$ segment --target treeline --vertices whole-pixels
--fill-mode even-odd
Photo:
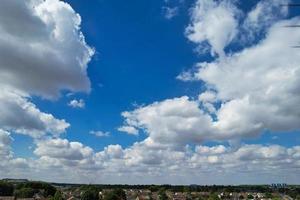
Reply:
[[[0,184],[0,196],[14,196],[20,198],[32,198],[35,194],[39,194],[44,196],[45,197],[53,197],[57,191],[55,187],[50,184],[42,182],[32,182],[20,183],[16,183],[14,184],[9,182],[1,181]]]
[[[99,185],[95,184],[91,186],[93,186],[101,190],[110,189],[132,189],[145,190],[149,190],[153,192],[156,192],[162,189],[171,191],[176,192],[241,192],[245,191],[254,192],[259,192],[264,193],[278,191],[280,190],[280,193],[283,189],[285,191],[296,190],[300,189],[300,187],[295,186],[287,187],[289,188],[274,189],[267,185],[242,185],[238,186],[222,185],[209,185],[205,186],[199,185],[192,185],[188,186],[178,185],[103,185]],[[62,186],[70,186],[74,188],[78,188],[79,187],[83,188],[85,187],[89,187],[92,185],[67,184],[55,184],[53,185]]]
[[[4,181],[0,181],[0,196],[13,196],[17,198],[31,198],[37,195],[41,195],[46,198],[52,200],[64,200],[66,199],[63,194],[52,185],[48,183],[42,182],[36,182],[14,183]],[[100,192],[102,192],[104,188],[94,185],[83,185],[79,187],[74,187],[74,189],[79,188],[80,194],[80,200],[100,200],[98,199],[106,200],[126,200],[126,195],[124,190],[116,187],[108,188],[111,190],[104,192],[100,197]]]
[[[105,200],[126,200],[126,194],[124,190],[119,188],[115,188],[108,191],[104,192],[100,195],[100,191],[101,193],[103,191],[101,187],[92,185],[85,185],[80,187],[81,194],[80,199],[83,200],[100,200],[98,199]]]
[[[66,199],[62,193],[53,186],[66,186],[70,187],[74,190],[80,190],[80,200],[97,200],[101,199],[106,200],[126,200],[126,195],[124,191],[126,189],[149,190],[152,192],[158,192],[160,199],[162,200],[166,199],[165,191],[179,192],[183,192],[189,194],[193,192],[207,192],[212,194],[210,199],[215,199],[213,195],[221,192],[229,193],[234,192],[238,193],[241,192],[257,192],[261,193],[270,194],[274,192],[278,192],[282,194],[286,194],[290,196],[295,199],[299,199],[300,191],[300,186],[290,186],[285,188],[281,188],[275,189],[267,185],[252,185],[230,186],[215,185],[209,186],[189,185],[191,186],[171,185],[84,185],[72,184],[74,185],[66,184],[51,184],[43,182],[35,182],[13,183],[4,181],[0,181],[0,196],[14,196],[18,198],[31,198],[35,195],[41,195],[51,200],[62,200]]]

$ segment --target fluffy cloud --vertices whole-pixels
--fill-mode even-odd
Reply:
[[[52,152],[52,157],[44,155],[44,150],[55,150],[54,145],[62,147],[60,153],[68,157],[65,160],[87,156],[90,154],[90,150],[76,143],[70,143],[68,147],[63,148],[63,141],[55,140],[52,142],[46,141],[42,142],[43,136],[57,137],[67,129],[71,125],[63,119],[57,119],[52,114],[42,112],[35,104],[31,102],[33,95],[45,99],[55,99],[59,97],[61,90],[75,92],[81,91],[86,92],[90,92],[90,83],[87,73],[87,65],[95,51],[86,44],[83,34],[80,30],[81,18],[67,3],[57,0],[46,0],[14,1],[6,0],[1,1],[0,14],[0,106],[1,113],[0,118],[0,155],[1,159],[0,166],[0,177],[6,176],[18,177],[31,176],[43,168],[41,162],[35,161],[31,158],[26,159],[14,157],[10,145],[13,137],[8,132],[28,135],[39,140],[36,152],[41,158],[38,160],[59,160],[64,158],[56,158],[58,155]],[[48,146],[48,148],[43,148],[43,144]]]
[[[4,130],[0,129],[0,161],[1,159],[0,166],[0,177],[8,177],[9,173],[11,172],[15,175],[19,173],[21,171],[25,171],[28,166],[28,161],[22,158],[15,158],[13,154],[11,145],[13,141],[12,137],[11,137],[10,133]]]
[[[70,174],[80,172],[87,175],[85,181],[89,181],[96,174],[100,177],[109,177],[107,181],[114,180],[118,174],[117,182],[130,183],[130,179],[124,179],[121,177],[134,176],[133,182],[146,183],[150,180],[155,180],[154,183],[163,183],[165,176],[168,184],[174,181],[181,183],[188,183],[192,182],[203,183],[202,180],[209,177],[209,183],[242,183],[241,181],[256,183],[268,183],[271,176],[274,181],[278,181],[283,177],[289,176],[290,180],[296,182],[300,176],[292,173],[300,166],[299,158],[300,152],[300,147],[296,146],[288,148],[282,146],[274,145],[265,146],[263,145],[243,145],[236,149],[220,145],[211,147],[207,146],[196,146],[195,148],[187,147],[183,149],[176,149],[156,144],[148,138],[141,142],[137,142],[133,145],[127,148],[123,148],[119,145],[109,145],[99,152],[94,152],[88,147],[76,143],[76,147],[71,147],[73,143],[65,140],[55,141],[50,141],[51,150],[55,150],[59,151],[61,155],[57,155],[50,152],[49,149],[41,154],[37,153],[40,157],[36,162],[40,168],[45,169],[47,165],[52,166],[63,167],[65,171],[71,167]],[[232,179],[232,173],[234,171],[236,176],[243,177],[243,179]],[[73,154],[77,155],[78,153],[85,154],[84,158],[76,156],[69,156]],[[283,169],[288,173],[283,175],[278,175]],[[251,180],[250,176],[256,176],[260,174],[255,180]],[[231,177],[231,181],[223,180],[224,177]],[[42,146],[38,146],[35,152],[39,151]],[[188,180],[180,178],[182,176],[189,179]],[[138,177],[143,177],[143,180],[138,180]],[[221,176],[211,176],[217,174]]]
[[[81,19],[68,4],[58,0],[51,0],[41,1],[37,0],[31,1],[15,1],[5,0],[1,2],[0,15],[0,83],[1,85],[13,87],[30,94],[39,95],[48,98],[54,98],[58,96],[61,89],[67,89],[73,91],[89,91],[90,85],[86,72],[87,64],[90,60],[93,54],[93,50],[85,43],[84,37],[80,30]]]
[[[206,43],[210,44],[213,51],[223,58],[215,61],[198,63],[196,69],[181,76],[185,80],[203,80],[208,88],[195,99],[185,96],[166,100],[137,108],[132,111],[123,112],[124,124],[117,130],[137,135],[141,132],[146,133],[146,139],[127,147],[116,144],[107,146],[98,152],[80,142],[42,137],[49,133],[57,136],[65,131],[69,124],[63,120],[57,119],[50,114],[41,112],[30,100],[33,94],[45,98],[58,98],[60,90],[89,91],[89,81],[86,75],[87,64],[94,51],[86,44],[80,29],[80,18],[67,3],[56,0],[37,1],[12,1],[4,0],[0,10],[0,85],[4,88],[0,93],[0,159],[0,177],[9,176],[49,180],[50,181],[121,183],[178,183],[187,184],[194,183],[217,184],[260,183],[280,182],[284,179],[291,183],[299,183],[300,146],[287,147],[276,145],[251,145],[243,144],[236,146],[219,145],[211,146],[203,146],[203,141],[237,140],[241,138],[254,136],[266,129],[274,131],[286,131],[299,129],[300,76],[299,61],[299,52],[289,47],[300,41],[299,30],[284,29],[283,26],[300,23],[299,17],[272,24],[278,19],[273,17],[273,10],[265,10],[268,1],[262,1],[246,15],[247,20],[242,26],[257,27],[258,32],[265,29],[267,34],[259,43],[235,53],[227,54],[224,49],[237,35],[239,21],[237,17],[240,12],[230,1],[197,1],[192,12],[192,20],[186,31],[187,37],[201,47]],[[34,158],[25,159],[14,157],[11,148],[12,138],[9,131],[25,134],[35,137]],[[256,20],[262,11],[268,11],[261,24]],[[94,131],[90,134],[105,136],[106,132]],[[286,16],[284,9],[279,15]]]
[[[300,24],[300,17],[284,20],[279,20],[287,15],[287,10],[280,5],[289,1],[275,1],[272,6],[268,6],[268,0],[261,1],[242,19],[239,10],[228,1],[198,1],[192,11],[192,21],[185,32],[189,39],[202,47],[207,42],[222,59],[198,63],[193,71],[185,72],[176,78],[186,81],[200,80],[205,83],[207,90],[200,94],[196,100],[184,96],[179,98],[168,99],[137,108],[132,111],[123,112],[124,126],[134,130],[140,130],[146,133],[148,137],[143,142],[138,142],[124,150],[123,158],[126,166],[155,177],[178,177],[175,173],[188,177],[193,181],[196,177],[211,183],[231,180],[234,184],[242,181],[255,183],[259,182],[266,183],[283,179],[297,182],[295,178],[299,164],[299,146],[287,147],[276,145],[236,145],[229,146],[219,145],[210,147],[200,145],[204,141],[218,141],[225,140],[232,144],[242,138],[256,136],[265,130],[287,132],[300,129],[299,122],[300,111],[298,105],[300,101],[299,63],[300,52],[290,47],[300,42],[300,31],[295,29],[286,29],[282,27]],[[256,37],[257,42],[236,52],[226,54],[225,48],[234,38],[239,36],[237,30],[246,27],[250,29],[246,34],[250,37]],[[271,174],[278,174],[284,171],[284,175],[277,179]],[[196,148],[190,148],[190,144],[196,144]]]
[[[5,160],[11,157],[11,152],[10,145],[12,141],[12,137],[11,139],[9,132],[5,131],[1,129],[0,130],[0,158],[1,160]]]
[[[290,20],[280,22],[272,26],[268,33],[267,38],[257,45],[227,57],[225,62],[199,63],[199,71],[194,75],[198,78],[204,81],[216,90],[218,99],[223,103],[217,114],[218,119],[216,126],[228,132],[234,131],[245,134],[262,131],[264,129],[268,129],[274,131],[287,131],[299,129],[299,110],[297,104],[300,100],[299,91],[299,74],[300,70],[299,65],[299,51],[296,51],[290,47],[300,40],[300,31],[281,28],[284,26],[296,24],[300,22],[300,18],[295,18]],[[284,37],[289,34],[288,38]],[[239,84],[234,83],[239,82]]]
[[[1,128],[23,134],[29,135],[33,137],[40,137],[48,133],[50,133],[57,136],[63,132],[71,125],[64,120],[60,120],[53,117],[53,115],[41,112],[33,103],[29,102],[29,98],[19,93],[13,92],[9,90],[2,90],[0,93],[0,106],[1,110],[0,121],[0,126]]]
[[[191,23],[186,29],[186,35],[188,39],[200,45],[200,48],[203,48],[203,43],[207,41],[212,48],[212,54],[216,53],[223,58],[224,54],[224,49],[234,38],[238,32],[238,22],[236,18],[238,14],[236,7],[229,1],[202,0],[198,0],[192,10],[191,19]]]
[[[102,150],[96,153],[93,149],[78,142],[72,142],[65,139],[49,139],[45,141],[36,141],[36,147],[34,152],[38,159],[27,160],[18,158],[6,157],[4,162],[0,163],[1,173],[11,174],[15,174],[19,166],[24,171],[20,174],[25,174],[29,177],[44,177],[48,181],[60,180],[64,181],[68,180],[89,183],[97,175],[97,182],[108,183],[171,183],[175,181],[182,184],[187,184],[191,182],[211,184],[224,184],[241,183],[242,180],[249,183],[268,183],[271,181],[279,181],[283,178],[289,178],[290,183],[297,183],[299,176],[294,170],[300,168],[300,146],[294,146],[289,148],[277,145],[247,145],[243,144],[238,148],[233,148],[229,146],[217,145],[212,147],[200,145],[193,147],[187,146],[181,149],[173,148],[167,145],[156,144],[151,138],[147,138],[143,141],[137,142],[127,148],[123,148],[119,145],[109,145]],[[8,133],[0,131],[0,144],[8,144],[11,140]],[[283,168],[286,173],[281,175]],[[68,172],[68,177],[64,176]],[[254,175],[256,179],[251,179]],[[239,180],[234,178],[239,176]]]
[[[95,51],[87,45],[83,35],[80,30],[81,18],[68,4],[58,0],[51,0],[41,1],[37,0],[27,1],[15,1],[5,0],[1,2],[0,15],[0,85],[3,89],[0,93],[0,108],[2,111],[0,118],[0,127],[6,130],[29,135],[35,137],[39,137],[44,135],[50,133],[56,136],[64,132],[69,125],[65,120],[56,119],[53,115],[40,111],[34,104],[30,102],[30,97],[34,95],[44,98],[53,99],[59,97],[60,90],[81,91],[89,92],[90,88],[90,82],[87,76],[87,65]]]
[[[34,152],[36,155],[40,156],[44,156],[52,158],[62,159],[71,160],[81,160],[85,158],[89,157],[92,155],[93,151],[92,149],[88,147],[84,147],[81,143],[77,142],[69,142],[68,140],[64,139],[53,139],[49,140],[42,140],[37,142],[37,147]]]
[[[83,99],[78,99],[80,100],[73,99],[75,100],[71,100],[68,104],[70,106],[74,108],[84,108],[85,107],[85,103]]]
[[[208,90],[199,96],[200,103],[205,107],[209,104],[210,111],[216,116],[210,115],[215,119],[213,125],[224,138],[233,137],[241,137],[257,135],[264,130],[279,131],[291,131],[300,129],[299,123],[299,107],[297,102],[300,102],[299,89],[300,82],[299,81],[299,52],[291,47],[300,42],[299,29],[287,29],[282,27],[300,24],[300,19],[297,17],[292,19],[279,21],[275,23],[272,16],[273,6],[270,11],[265,14],[267,18],[263,25],[257,24],[260,27],[265,27],[265,23],[274,22],[268,30],[265,38],[262,38],[257,44],[227,56],[223,60],[198,63],[198,69],[186,75],[186,71],[184,77],[190,77],[190,80],[201,80],[206,83]],[[266,1],[262,1],[257,5],[255,9],[266,9]],[[278,1],[275,5],[279,6],[278,4],[283,1]],[[248,14],[251,16],[254,11],[253,10]],[[212,101],[207,104],[207,100]],[[212,88],[214,92],[211,94]]]
[[[134,127],[129,125],[125,125],[120,127],[119,126],[118,131],[123,132],[125,132],[131,135],[138,135],[139,133],[138,129],[137,129]]]
[[[243,39],[248,40],[252,41],[257,35],[257,34],[264,33],[274,22],[279,20],[288,15],[288,7],[286,6],[281,6],[287,4],[291,1],[289,0],[263,0],[258,2],[256,6],[248,13],[247,14],[245,19],[243,23],[243,29],[244,27],[246,33],[248,33],[246,38]]]
[[[125,119],[126,126],[131,127],[134,129],[141,129],[145,130],[154,141],[161,143],[165,143],[176,144],[181,143],[185,144],[191,142],[201,142],[205,138],[209,137],[211,133],[211,127],[212,120],[209,115],[205,114],[200,108],[199,110],[198,103],[194,101],[190,101],[188,97],[185,96],[180,98],[170,99],[160,102],[156,102],[150,105],[143,107],[137,109],[131,112],[124,112],[123,116],[126,120]]]
[[[213,56],[216,52],[222,59],[224,57],[226,46],[237,39],[244,44],[252,42],[258,37],[262,37],[273,23],[282,19],[288,15],[288,7],[281,5],[288,4],[291,0],[260,0],[247,14],[237,8],[236,3],[238,1],[226,0],[221,1],[211,0],[198,0],[192,9],[191,16],[191,22],[187,27],[185,33],[189,40],[199,45],[198,51],[202,52],[211,48],[211,53]],[[177,77],[182,80],[191,79],[188,73],[183,73]]]

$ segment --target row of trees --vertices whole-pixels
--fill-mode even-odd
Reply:
[[[1,181],[3,182],[0,182],[0,196],[12,196],[14,192],[14,186],[12,184],[5,182]]]
[[[30,182],[14,184],[7,182],[3,181],[1,182],[0,183],[0,196],[14,196],[20,198],[30,198],[34,196],[35,194],[40,193],[45,197],[54,196],[57,190],[50,184],[42,182]]]
[[[82,191],[81,198],[81,200],[99,200],[102,196],[99,196],[99,194],[102,190],[102,189],[96,186],[88,185],[90,186],[83,186],[79,189]],[[126,195],[123,189],[116,188],[112,190],[103,194],[103,199],[104,200],[126,200]]]

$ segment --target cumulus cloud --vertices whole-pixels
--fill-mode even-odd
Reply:
[[[72,100],[67,104],[71,107],[76,108],[84,108],[85,106],[85,101],[83,99],[79,99],[79,100],[74,99]]]
[[[191,16],[191,22],[186,29],[186,35],[188,39],[197,44],[200,45],[199,49],[203,48],[203,43],[208,42],[212,49],[212,54],[217,53],[221,57],[225,56],[224,49],[234,38],[238,32],[238,22],[237,17],[238,13],[237,9],[231,1],[200,0],[198,0],[195,5],[192,9]]]
[[[218,173],[228,182],[229,178],[236,183],[242,180],[246,182],[262,182],[267,183],[274,180],[271,174],[277,172],[284,172],[289,181],[297,180],[292,177],[296,172],[299,165],[299,146],[289,147],[289,148],[277,145],[249,145],[245,144],[228,146],[218,145],[210,147],[201,145],[203,141],[227,141],[232,144],[242,138],[256,136],[267,130],[274,132],[287,132],[300,129],[299,122],[300,111],[298,105],[300,101],[299,80],[299,52],[291,47],[300,41],[300,30],[282,28],[300,23],[300,18],[296,17],[291,19],[283,20],[287,13],[286,9],[279,5],[287,1],[278,0],[270,7],[267,0],[258,3],[250,12],[245,14],[245,21],[241,20],[240,12],[230,1],[198,1],[192,11],[192,21],[186,31],[187,38],[201,46],[206,42],[210,44],[213,51],[223,58],[208,62],[201,62],[197,64],[195,69],[180,74],[177,78],[184,81],[197,80],[204,82],[207,89],[199,95],[197,100],[185,96],[177,98],[168,99],[137,108],[132,111],[123,112],[124,126],[145,132],[148,136],[144,141],[136,143],[132,146],[124,150],[125,164],[139,171],[147,172],[154,176],[159,175],[165,176],[187,172],[210,181],[212,176],[205,176],[204,174]],[[237,30],[246,26],[250,29],[247,34],[255,37],[264,31],[265,35],[257,38],[258,42],[226,55],[225,47],[235,38],[239,36]],[[232,180],[233,172],[239,176],[238,180]],[[191,148],[189,144],[196,144],[196,148]],[[252,175],[256,176],[252,180],[248,177]],[[262,21],[256,20],[263,15]],[[145,169],[140,169],[142,165]],[[185,178],[189,176],[185,174]]]
[[[186,72],[180,77],[184,80],[200,80],[205,83],[207,90],[201,93],[196,101],[186,96],[161,101],[137,108],[132,111],[123,112],[124,126],[137,131],[144,131],[154,143],[179,149],[190,144],[199,144],[205,141],[237,141],[244,138],[255,137],[267,130],[274,132],[286,132],[300,130],[299,121],[300,112],[298,104],[300,100],[299,91],[299,61],[300,56],[299,52],[290,47],[300,41],[300,30],[282,28],[286,26],[300,24],[300,19],[297,17],[286,20],[279,20],[272,15],[275,8],[266,11],[267,18],[263,24],[258,24],[262,29],[267,27],[266,36],[260,38],[260,42],[228,55],[224,54],[222,59],[217,59],[210,62],[204,62],[198,63],[193,71]],[[218,14],[218,9],[222,10],[226,8],[232,19],[238,11],[227,1],[215,2],[198,1],[193,11],[193,15],[199,15],[200,25],[202,25],[208,16]],[[260,1],[254,9],[266,9],[266,1]],[[281,1],[277,1],[274,6],[279,9]],[[282,10],[282,18],[287,14]],[[198,42],[203,42],[202,37]],[[253,9],[248,15],[252,15]]]
[[[271,7],[266,3],[269,1],[260,1],[253,10],[248,13],[248,19],[249,21],[254,11],[258,15],[264,15],[264,19],[254,25],[264,29],[269,26],[266,32],[266,36],[261,38],[258,43],[227,56],[222,60],[217,60],[210,62],[202,62],[197,64],[198,70],[183,73],[184,81],[197,79],[205,82],[208,90],[199,95],[200,107],[201,105],[203,110],[207,110],[213,115],[210,115],[214,120],[212,127],[223,136],[237,137],[254,136],[260,133],[264,130],[279,131],[283,132],[295,130],[299,130],[299,114],[298,103],[300,100],[299,91],[299,52],[290,47],[299,42],[299,29],[287,29],[282,27],[298,24],[300,22],[298,17],[286,20],[278,20],[278,13],[274,14],[274,9],[283,9],[280,14],[284,17],[287,11],[280,4],[287,1],[276,1]]]
[[[125,117],[126,126],[131,127],[135,129],[140,129],[145,130],[150,137],[155,141],[159,143],[165,143],[176,144],[180,143],[184,144],[197,141],[200,142],[205,138],[209,136],[212,131],[210,130],[210,126],[212,122],[210,117],[200,110],[197,102],[188,100],[190,99],[186,95],[180,98],[170,99],[160,102],[156,102],[150,105],[143,107],[137,109],[133,111],[123,113],[123,117]]]
[[[87,65],[95,51],[86,44],[83,34],[80,30],[81,18],[68,4],[58,0],[51,0],[41,1],[37,0],[29,1],[13,1],[5,0],[1,2],[0,15],[0,85],[3,89],[0,93],[0,108],[2,111],[0,119],[0,127],[7,130],[28,135],[35,137],[39,137],[49,133],[57,136],[65,131],[70,125],[64,120],[56,119],[52,114],[44,113],[37,108],[31,101],[31,96],[37,96],[49,99],[53,99],[59,97],[60,90],[68,90],[74,92],[81,91],[88,92],[90,89],[90,82],[87,76]],[[83,105],[80,101],[77,105]]]
[[[8,130],[18,133],[29,135],[33,137],[40,137],[48,133],[57,136],[65,131],[70,125],[70,124],[63,120],[56,119],[53,115],[46,113],[41,112],[34,104],[29,101],[29,98],[19,93],[15,93],[8,90],[2,90],[0,93],[0,106],[1,110],[0,121],[0,128]]]
[[[0,85],[9,86],[20,90],[30,94],[40,95],[46,98],[56,98],[59,94],[60,90],[65,89],[73,91],[89,91],[90,85],[86,70],[88,61],[89,62],[94,51],[85,42],[84,37],[80,30],[81,19],[68,4],[58,0],[35,1],[15,1],[5,0],[1,2],[0,15],[0,74]]]
[[[7,177],[11,171],[14,175],[15,175],[21,171],[22,170],[24,171],[28,166],[28,161],[22,158],[18,158],[14,157],[11,145],[13,141],[13,139],[11,136],[10,132],[0,129],[0,161],[1,159],[0,166],[0,177]]]
[[[33,175],[26,169],[33,168],[31,164],[36,162],[30,158],[26,159],[14,157],[10,145],[12,138],[9,132],[28,135],[41,141],[47,135],[50,137],[57,137],[67,129],[71,125],[63,119],[58,119],[50,113],[42,112],[32,101],[32,97],[39,97],[45,99],[57,99],[60,95],[60,91],[80,92],[90,92],[90,83],[87,73],[87,65],[94,53],[94,50],[86,44],[83,34],[80,30],[81,19],[79,15],[73,10],[69,4],[58,0],[50,0],[42,1],[38,0],[24,1],[14,1],[6,0],[1,1],[0,14],[0,106],[1,113],[0,118],[0,150],[1,158],[5,155],[5,159],[1,159],[0,166],[1,170],[0,176],[10,176],[15,177],[19,175]],[[73,149],[80,148],[80,144],[72,143],[69,145],[70,151],[62,149],[70,158],[81,155]],[[36,154],[46,159],[50,158],[44,156],[41,142]],[[86,156],[88,149],[82,148],[82,156]],[[55,145],[45,141],[49,148]],[[22,172],[17,170],[22,167]]]
[[[12,156],[12,151],[11,153],[10,145],[12,141],[12,138],[10,137],[10,133],[1,129],[0,130],[0,159],[2,160],[6,160]]]
[[[139,133],[138,129],[137,129],[133,126],[127,125],[125,125],[120,127],[119,126],[118,131],[127,133],[131,135],[138,135]]]
[[[0,10],[0,85],[4,88],[0,93],[0,108],[2,112],[0,118],[0,177],[11,175],[15,177],[25,175],[29,178],[53,181],[77,181],[89,183],[97,177],[97,182],[110,183],[176,183],[187,184],[194,183],[217,184],[260,183],[280,182],[284,179],[291,183],[298,183],[300,162],[300,146],[287,147],[276,145],[254,145],[242,144],[235,146],[222,145],[204,146],[202,141],[237,141],[241,138],[256,136],[264,130],[279,131],[299,130],[300,74],[299,64],[300,53],[289,47],[300,40],[300,30],[283,29],[283,26],[299,24],[300,18],[295,18],[274,23],[278,18],[272,18],[273,10],[267,12],[269,16],[265,18],[261,24],[255,20],[265,8],[267,1],[262,1],[246,15],[247,23],[241,23],[237,17],[240,12],[230,1],[197,1],[191,13],[192,20],[186,31],[186,36],[193,42],[201,46],[209,42],[213,52],[218,54],[222,59],[198,63],[195,70],[187,72],[178,78],[184,80],[200,80],[206,83],[207,90],[194,99],[184,96],[156,102],[122,113],[125,122],[117,130],[137,135],[141,132],[146,133],[146,139],[125,147],[118,144],[111,144],[98,151],[82,143],[59,138],[43,137],[48,133],[58,136],[66,130],[68,123],[40,110],[31,102],[31,96],[37,95],[43,98],[57,98],[61,90],[80,91],[89,91],[89,81],[86,75],[87,64],[94,51],[86,44],[80,29],[80,16],[66,3],[56,0],[39,1],[35,0],[27,2],[5,0]],[[228,55],[225,49],[238,34],[239,25],[251,27],[257,26],[259,31],[266,29],[266,35],[256,44]],[[12,138],[9,131],[30,135],[35,138],[34,158],[25,159],[14,157],[11,148]],[[106,136],[108,132],[90,131],[97,136]],[[284,9],[280,15],[286,16]]]
[[[273,25],[269,31],[266,39],[262,41],[256,46],[247,49],[227,57],[225,62],[199,63],[199,70],[195,76],[204,81],[209,85],[215,88],[218,99],[224,102],[218,112],[218,121],[216,126],[228,131],[236,129],[236,132],[259,132],[264,129],[268,129],[274,131],[285,131],[296,130],[300,128],[298,124],[299,118],[299,110],[296,102],[300,102],[299,89],[299,52],[289,48],[300,40],[299,34],[299,30],[284,29],[283,26],[297,24],[300,22],[298,17],[290,20],[280,22]],[[240,84],[234,84],[237,80]],[[289,35],[288,39],[284,35]],[[242,126],[246,129],[241,130]]]
[[[135,175],[135,177],[144,177],[143,180],[133,179],[134,182],[145,183],[150,180],[155,180],[155,183],[161,183],[164,181],[163,177],[168,177],[167,184],[175,180],[179,183],[188,183],[192,182],[203,183],[201,180],[209,177],[209,183],[242,183],[242,180],[253,183],[268,183],[271,176],[274,181],[279,180],[284,176],[290,176],[300,165],[299,161],[300,147],[296,146],[287,148],[282,146],[274,145],[243,145],[237,149],[220,145],[211,147],[207,146],[195,146],[195,148],[187,147],[183,149],[176,149],[166,146],[158,145],[149,138],[141,142],[137,142],[133,145],[127,148],[123,148],[119,145],[109,145],[99,152],[93,152],[87,147],[81,144],[72,145],[73,142],[65,141],[50,141],[51,149],[59,147],[57,150],[62,154],[60,155],[54,154],[47,150],[37,154],[40,158],[35,162],[42,164],[46,167],[48,163],[52,167],[55,163],[57,167],[72,168],[72,171],[80,170],[81,173],[87,174],[87,177],[91,177],[96,174],[102,177],[110,177],[109,181],[114,179],[117,172],[119,178],[114,180],[121,181],[123,177]],[[239,180],[233,180],[224,182],[223,178],[227,176],[232,177],[233,170],[236,176],[239,176]],[[280,175],[276,173],[286,170],[289,174]],[[295,174],[291,180],[296,182],[299,177]],[[256,176],[261,175],[254,180],[251,180],[251,175]],[[123,183],[130,183],[130,179],[125,179]],[[181,175],[190,179],[185,182]],[[77,155],[79,154],[87,154],[83,157]],[[211,176],[214,175],[218,174],[221,176]],[[60,150],[62,145],[63,152]],[[42,148],[39,145],[37,149]],[[276,177],[271,175],[277,174]],[[73,165],[65,164],[68,163]]]
[[[300,167],[299,157],[300,153],[300,146],[286,147],[275,145],[250,145],[242,144],[238,149],[228,146],[220,145],[212,146],[196,145],[195,147],[187,146],[181,149],[173,148],[167,145],[158,144],[148,137],[143,141],[134,143],[133,145],[125,148],[119,145],[109,145],[101,151],[96,152],[91,148],[79,142],[74,142],[64,139],[57,139],[37,140],[34,152],[37,158],[29,160],[9,157],[5,158],[7,162],[0,162],[1,173],[10,174],[15,173],[18,167],[22,166],[23,174],[27,174],[30,177],[45,177],[48,181],[60,180],[64,181],[69,180],[75,180],[86,183],[90,182],[96,174],[98,180],[102,183],[171,183],[175,181],[182,184],[187,184],[191,182],[211,184],[234,184],[247,182],[248,183],[269,183],[271,177],[272,181],[279,181],[284,177],[289,179],[291,183],[296,183],[299,177],[295,170]],[[0,144],[10,144],[9,133],[0,132]],[[282,174],[282,169],[287,173]],[[231,176],[233,171],[236,176]],[[68,172],[68,177],[63,175]],[[234,179],[237,175],[240,179]],[[224,177],[232,177],[228,179],[224,179]],[[256,179],[251,179],[254,175]],[[80,172],[81,176],[77,176]]]
[[[258,2],[254,8],[248,13],[247,14],[242,27],[247,34],[247,38],[242,38],[245,40],[252,41],[258,34],[263,33],[275,22],[279,20],[280,20],[288,15],[288,7],[286,6],[281,6],[287,4],[291,1],[289,0],[263,0]]]
[[[84,167],[85,165],[89,166],[93,164],[93,150],[89,147],[85,146],[79,142],[70,142],[65,139],[49,139],[45,140],[41,140],[35,142],[37,146],[33,153],[40,157],[39,161],[41,165],[58,166],[65,166]]]

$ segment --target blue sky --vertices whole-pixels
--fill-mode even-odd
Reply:
[[[89,2],[76,0],[40,2],[36,1],[21,3],[6,0],[0,17],[0,47],[0,62],[3,92],[0,96],[0,108],[4,109],[0,123],[0,149],[3,153],[4,164],[0,165],[0,177],[19,177],[61,182],[125,183],[226,184],[283,182],[298,183],[300,174],[299,99],[299,51],[290,47],[300,41],[298,29],[284,27],[299,23],[300,9],[281,6],[291,1],[285,0],[262,0],[242,2],[231,0],[216,1],[196,0],[113,1],[97,0]],[[26,24],[36,30],[36,34],[25,28],[15,31],[18,24]],[[233,173],[240,173],[241,180],[229,178]],[[71,169],[82,176],[63,174]],[[282,173],[286,166],[284,175],[274,178],[272,173]],[[5,55],[12,49],[17,49],[10,57]],[[220,173],[219,178],[209,178],[211,174]],[[57,172],[49,175],[49,170],[57,168]],[[9,170],[8,165],[17,165]],[[242,170],[247,165],[247,174]],[[11,116],[25,116],[12,119]],[[92,177],[99,174],[99,180]],[[6,7],[11,12],[4,12]]]
[[[187,95],[196,98],[201,87],[200,83],[186,83],[176,80],[176,76],[183,70],[189,68],[200,58],[206,59],[208,55],[200,56],[194,53],[194,45],[184,37],[184,29],[188,21],[188,10],[193,1],[182,4],[176,3],[175,5],[180,6],[180,12],[173,21],[165,19],[162,7],[168,5],[161,1],[155,1],[148,3],[136,1],[128,5],[124,2],[115,2],[95,1],[92,6],[80,1],[68,1],[83,19],[82,30],[86,38],[87,43],[94,47],[97,52],[93,59],[89,64],[88,73],[92,83],[92,91],[88,94],[80,93],[70,97],[63,97],[56,102],[46,101],[37,98],[35,102],[45,111],[53,113],[60,118],[67,119],[72,125],[68,130],[66,137],[72,140],[80,140],[99,150],[112,143],[121,144],[126,146],[130,145],[135,141],[143,139],[145,137],[130,137],[117,131],[117,127],[122,123],[121,111],[134,109],[134,104],[143,105],[169,98]],[[74,109],[65,105],[73,98],[85,98],[86,109]],[[112,132],[112,138],[96,138],[89,134],[89,130],[100,130]]]
[[[200,55],[195,53],[195,45],[184,36],[184,30],[189,21],[189,10],[195,1],[175,2],[169,3],[159,0],[150,2],[136,1],[130,3],[117,1],[108,2],[104,1],[95,1],[92,5],[79,1],[66,1],[79,13],[83,20],[82,29],[88,43],[96,49],[97,53],[89,64],[88,73],[92,83],[92,91],[88,94],[75,94],[70,97],[63,97],[56,102],[42,101],[36,98],[36,103],[47,112],[53,113],[60,118],[68,119],[72,125],[68,130],[66,137],[72,140],[80,140],[100,150],[109,144],[114,143],[129,146],[135,141],[145,137],[129,137],[115,130],[122,122],[121,112],[133,109],[135,104],[140,105],[149,104],[153,102],[185,95],[196,98],[203,89],[203,83],[199,82],[186,83],[176,79],[177,74],[191,67],[199,60],[211,60],[211,56],[207,54]],[[65,105],[72,98],[84,98],[86,103],[86,109],[73,109]],[[178,6],[180,11],[172,20],[164,18],[163,6]],[[87,133],[91,130],[101,130],[111,132],[114,138],[104,138],[98,139]],[[248,10],[253,6],[255,2],[247,2],[242,4],[243,9]]]

